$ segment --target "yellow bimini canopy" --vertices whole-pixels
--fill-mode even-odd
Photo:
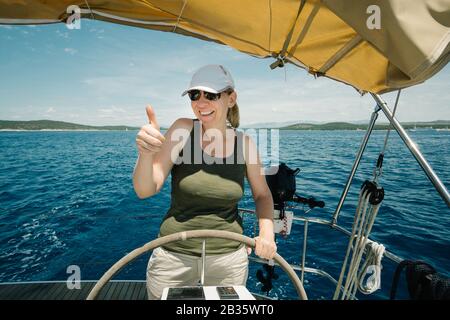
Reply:
[[[383,93],[421,83],[432,76],[447,64],[450,58],[450,0],[444,0],[269,0],[150,0],[146,1],[140,0],[81,0],[77,1],[61,0],[0,0],[0,24],[39,24],[65,22],[73,12],[66,9],[72,5],[79,6],[82,17],[138,27],[177,33],[223,44],[256,57],[269,58],[273,68],[288,62],[304,68],[316,76],[325,76],[352,86],[361,92]]]

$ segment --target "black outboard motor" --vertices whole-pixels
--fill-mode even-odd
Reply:
[[[280,211],[280,219],[284,219],[285,215],[285,202],[292,201],[296,190],[296,182],[295,178],[300,169],[291,170],[285,163],[281,163],[278,168],[271,167],[272,172],[276,172],[276,174],[270,175],[266,175],[266,180],[272,195],[274,203],[274,209]],[[264,292],[268,295],[273,286],[271,281],[278,279],[278,275],[275,272],[274,265],[264,264],[263,266],[263,270],[257,270],[256,277],[263,285],[261,289]]]
[[[281,163],[278,167],[272,167],[270,172],[276,172],[276,174],[270,175],[266,175],[266,180],[272,195],[274,203],[274,209],[279,211],[281,220],[285,218],[285,202],[294,202],[308,204],[310,208],[319,207],[323,208],[325,204],[323,201],[316,201],[313,197],[307,198],[300,197],[296,193],[296,176],[300,171],[300,169],[290,169],[285,163]],[[272,283],[272,279],[276,280],[278,276],[274,271],[274,265],[265,264],[263,270],[258,270],[256,276],[257,278],[263,285],[261,289],[263,291],[268,295],[273,286]]]
[[[274,205],[274,209],[279,210],[280,212],[280,219],[284,219],[284,214],[285,202],[290,201],[298,203],[307,204],[311,209],[315,207],[323,208],[326,204],[322,201],[318,201],[313,197],[305,198],[296,194],[296,176],[300,171],[300,169],[290,169],[285,163],[281,163],[276,174],[272,175],[266,175],[266,180],[273,197]]]
[[[293,201],[296,189],[296,176],[300,170],[298,168],[294,170],[289,168],[285,163],[281,163],[278,168],[277,174],[271,175],[266,175],[266,180],[269,187],[271,191],[274,203],[274,209],[279,210],[280,212],[280,218],[284,218],[284,207],[286,201]]]

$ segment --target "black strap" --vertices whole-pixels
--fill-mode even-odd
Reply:
[[[234,162],[232,163],[237,164],[238,162],[238,156],[239,156],[244,153],[238,153],[238,145],[237,140],[239,132],[234,128],[233,129],[235,133],[234,142],[233,156]],[[191,153],[193,156],[195,149],[195,143],[196,143],[194,138],[195,122],[199,121],[200,120],[196,118],[193,118],[193,127],[191,131],[190,137],[191,141]],[[202,153],[202,164],[203,162],[203,154],[204,152],[202,147],[200,145],[200,150]],[[183,155],[182,150],[180,152],[180,156],[182,156]],[[243,143],[240,145],[243,146]]]
[[[406,265],[407,265],[412,261],[406,260],[400,262],[395,271],[394,278],[393,276],[393,281],[391,287],[390,296],[390,300],[395,300],[396,293],[398,285],[398,280],[399,282],[400,275]]]
[[[237,132],[235,128],[234,130],[235,135],[234,139],[234,143],[233,156],[234,162],[232,163],[237,164],[238,162],[237,163],[238,159],[237,144]]]
[[[391,301],[395,299],[398,283],[402,271],[405,267],[407,272],[405,272],[409,295],[410,295],[410,299],[417,300],[450,300],[450,279],[442,276],[428,263],[420,261],[403,260],[405,261],[400,262],[395,272],[391,288],[390,297]]]

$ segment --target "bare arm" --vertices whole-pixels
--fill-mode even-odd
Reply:
[[[139,198],[142,199],[146,198],[156,193],[157,188],[155,183],[153,179],[153,155],[147,155],[139,153],[138,157],[133,173],[133,186],[136,193]]]
[[[143,126],[136,139],[137,146],[139,151],[139,155],[133,173],[133,186],[138,197],[142,199],[150,197],[160,191],[176,159],[172,159],[173,155],[177,155],[186,141],[185,134],[189,135],[190,129],[190,119],[180,119],[176,120],[165,134],[165,136],[162,136],[153,113],[153,119],[150,119],[152,112],[147,109],[147,113],[149,114],[150,125]],[[179,134],[174,139],[174,132],[181,132],[182,139]]]
[[[256,145],[249,136],[244,136],[245,155],[247,170],[247,178],[250,184],[256,207],[256,213],[258,218],[259,230],[259,236],[255,238],[256,244],[255,253],[262,258],[272,259],[276,251],[276,246],[274,240],[273,212],[274,206],[271,193],[266,181],[265,176],[262,172],[262,168]]]

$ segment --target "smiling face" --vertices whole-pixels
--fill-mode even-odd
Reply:
[[[204,92],[201,92],[201,95],[199,99],[195,101],[191,101],[191,106],[194,113],[199,120],[209,128],[222,128],[226,123],[228,109],[234,106],[236,102],[236,94],[233,90],[232,92],[228,91],[229,92],[222,92],[219,99],[214,101],[206,99]]]

